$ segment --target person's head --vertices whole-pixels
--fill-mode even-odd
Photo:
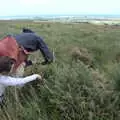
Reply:
[[[0,56],[0,74],[9,74],[9,72],[10,72],[12,67],[14,63],[14,60],[9,57],[5,56]]]
[[[34,33],[32,30],[27,28],[23,28],[22,31],[24,33]]]

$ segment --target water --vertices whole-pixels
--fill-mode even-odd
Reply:
[[[86,15],[88,14],[84,15],[80,15],[76,14],[78,15],[75,14],[71,15],[73,14],[69,15],[61,14],[57,15],[53,14],[54,15],[50,14],[52,15],[23,15],[9,16],[0,16],[0,20],[11,20],[18,19],[16,20],[22,19],[20,20],[25,19],[50,19],[65,18],[74,18],[89,19],[110,19],[108,18],[113,19],[119,19],[120,17],[120,15],[113,15],[107,14],[109,15],[105,14],[107,15],[102,14],[100,15],[94,14]]]

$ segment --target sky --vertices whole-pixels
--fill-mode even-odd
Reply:
[[[120,0],[1,0],[0,3],[0,16],[5,16],[28,15],[35,15],[56,14],[120,14]]]

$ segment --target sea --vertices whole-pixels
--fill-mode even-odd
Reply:
[[[41,15],[37,14],[39,15],[21,15],[7,16],[0,16],[0,20],[20,20],[24,19],[22,20],[27,19],[33,20],[36,19],[50,19],[65,18],[74,18],[89,19],[110,19],[108,18],[113,19],[120,19],[120,14],[81,14],[83,15],[79,14],[68,14],[70,15],[64,14],[52,14],[46,15],[48,14]]]

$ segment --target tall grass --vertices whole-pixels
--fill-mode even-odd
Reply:
[[[119,57],[119,53],[120,35],[119,26],[113,27],[107,26],[97,26],[89,24],[73,24],[51,23],[35,23],[31,21],[1,21],[0,32],[1,37],[9,33],[15,34],[20,32],[22,27],[28,27],[32,29],[43,37],[51,50],[55,53],[56,61],[50,65],[42,66],[40,63],[43,59],[40,53],[38,52],[30,56],[30,59],[35,60],[35,56],[38,61],[32,67],[26,68],[25,76],[34,73],[41,73],[43,76],[45,82],[43,86],[38,82],[32,82],[28,84],[21,88],[17,87],[11,87],[7,88],[6,93],[5,100],[5,104],[0,110],[0,120],[120,120],[120,91]],[[78,51],[73,52],[73,51],[77,46]],[[80,51],[83,48],[87,53]],[[86,63],[86,59],[91,62]]]

